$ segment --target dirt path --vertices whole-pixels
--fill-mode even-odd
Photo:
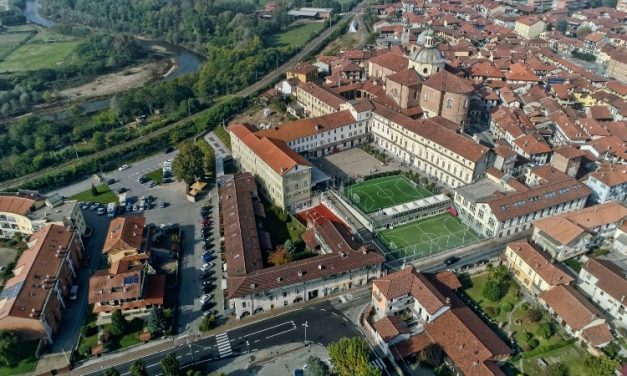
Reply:
[[[124,69],[120,71],[100,76],[93,80],[80,86],[63,89],[60,94],[67,99],[86,98],[104,96],[113,94],[133,88],[139,87],[148,82],[159,78],[171,69],[174,65],[173,59],[165,59],[158,61],[145,64]]]

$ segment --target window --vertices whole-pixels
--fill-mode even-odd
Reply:
[[[450,97],[448,100],[447,98],[447,108],[451,108],[452,106],[453,101],[452,100]]]

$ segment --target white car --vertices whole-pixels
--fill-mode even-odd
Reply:
[[[97,210],[97,215],[104,215],[105,213],[105,208],[103,207],[99,207]]]
[[[212,294],[205,294],[200,297],[200,303],[203,304],[204,304],[210,301],[212,298],[213,297]]]
[[[119,171],[123,171],[129,168],[129,165],[125,164],[119,167]]]
[[[202,265],[200,269],[203,273],[204,272],[208,270],[214,266],[215,264],[213,262],[209,262]]]

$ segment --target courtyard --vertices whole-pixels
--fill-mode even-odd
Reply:
[[[388,230],[383,231],[378,234],[381,240],[391,252],[391,255],[397,259],[408,257],[415,259],[427,257],[449,249],[463,246],[480,240],[480,236],[463,224],[459,218],[453,216],[449,213],[445,213],[413,222]]]
[[[339,181],[345,182],[362,177],[377,173],[394,171],[402,169],[400,163],[393,160],[385,164],[380,161],[360,148],[352,148],[320,158],[311,162],[333,180],[334,178]]]
[[[390,207],[423,198],[430,197],[432,193],[416,184],[404,176],[400,175],[394,175],[369,180],[344,187],[344,193],[347,198],[364,213],[368,214],[384,208]]]

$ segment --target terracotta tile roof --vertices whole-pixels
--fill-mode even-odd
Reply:
[[[612,119],[612,115],[609,108],[607,106],[603,105],[596,105],[598,106],[594,106],[590,107],[590,115],[593,119],[600,120],[610,120]]]
[[[576,211],[563,214],[569,220],[585,229],[590,231],[597,227],[603,226],[608,224],[619,223],[625,218],[627,218],[627,207],[618,202],[608,202],[606,203],[592,206]]]
[[[352,124],[357,123],[350,110],[345,110],[313,118],[307,118],[291,122],[278,127],[260,131],[254,134],[259,138],[267,137],[286,142],[292,141],[301,138],[321,133]]]
[[[397,345],[395,345],[393,355],[397,358],[403,359],[407,357],[418,353],[422,351],[435,342],[428,333],[426,330],[422,332],[417,334],[410,337],[410,339]]]
[[[545,302],[573,331],[578,331],[602,316],[601,312],[584,296],[571,285],[558,285],[549,290],[540,293],[539,298]]]
[[[391,340],[401,334],[410,333],[409,329],[399,316],[386,316],[375,322],[373,326],[376,331],[383,340],[383,341],[387,342]]]
[[[102,303],[114,300],[121,300],[141,298],[143,282],[145,276],[143,271],[144,267],[140,265],[136,265],[121,273],[112,274],[106,269],[96,271],[89,280],[89,296],[88,298],[89,304]]]
[[[436,73],[424,81],[423,85],[442,92],[462,94],[468,94],[474,91],[474,86],[463,78],[454,75],[446,71],[441,71]]]
[[[311,167],[311,163],[288,147],[282,141],[270,139],[265,137],[260,139],[256,135],[252,133],[250,129],[243,125],[237,124],[230,126],[228,129],[245,144],[263,161],[278,174],[282,175],[299,166]]]
[[[145,219],[143,216],[131,216],[127,217],[118,217],[111,221],[107,233],[102,251],[106,253],[116,250],[135,249],[139,251],[142,247]]]
[[[126,301],[118,305],[94,305],[94,313],[108,312],[112,312],[118,309],[126,310],[133,309],[138,309],[146,307],[150,305],[164,305],[165,297],[166,275],[158,275],[150,274],[145,276],[144,287],[142,297],[136,300]]]
[[[525,153],[530,156],[539,154],[550,153],[552,150],[550,146],[544,141],[539,139],[531,134],[526,134],[514,140],[514,144],[519,148]]]
[[[491,78],[496,78],[500,79],[505,77],[501,70],[488,61],[484,61],[480,63],[473,65],[469,70],[470,76],[477,76]]]
[[[523,241],[508,243],[507,246],[512,252],[516,254],[544,280],[548,284],[552,286],[563,284],[569,284],[574,281],[574,278],[563,269],[559,263],[552,263],[550,258],[543,252],[534,248],[527,240]]]
[[[296,89],[298,97],[298,91],[303,91],[308,93],[327,105],[335,109],[335,110],[339,110],[342,104],[346,103],[346,100],[338,95],[314,83],[310,82],[299,82]]]
[[[399,72],[407,68],[409,63],[407,58],[392,52],[389,52],[369,59],[368,61],[373,64],[386,68],[394,72]]]
[[[241,297],[260,292],[304,282],[363,268],[382,264],[386,260],[384,256],[374,251],[367,250],[363,246],[360,250],[341,253],[330,253],[292,262],[287,264],[266,268],[249,273],[245,276],[229,277],[228,294],[229,298]]]
[[[562,216],[551,216],[533,222],[534,227],[543,232],[551,238],[563,245],[567,245],[585,233],[585,230]]]
[[[613,136],[624,142],[627,142],[627,121],[622,121],[618,122],[609,122],[604,124],[606,130]]]
[[[572,159],[579,158],[585,155],[585,153],[578,149],[572,146],[564,146],[557,148],[553,149],[554,154],[558,154],[568,159]]]
[[[627,302],[627,280],[625,271],[610,260],[602,259],[595,259],[591,258],[583,264],[582,268],[598,279],[596,286],[616,300],[624,304]]]
[[[412,268],[409,267],[397,272],[383,276],[375,280],[373,284],[377,287],[383,296],[390,300],[398,298],[407,295],[411,292],[412,284],[415,276]]]
[[[518,81],[537,82],[541,81],[529,67],[521,63],[517,63],[510,64],[509,68],[509,72],[505,72],[505,76],[508,81]]]
[[[584,329],[581,334],[582,336],[587,342],[596,347],[605,345],[615,340],[615,338],[606,323],[603,323]]]
[[[14,317],[29,318],[32,313],[41,313],[47,298],[54,290],[42,286],[51,286],[46,279],[48,275],[53,280],[58,277],[59,269],[66,258],[57,256],[57,251],[61,249],[63,253],[69,249],[75,249],[79,247],[78,243],[71,244],[73,232],[61,226],[51,224],[36,232],[29,239],[30,247],[24,251],[17,261],[13,270],[14,276],[7,280],[0,295],[0,319],[10,316]]]
[[[314,65],[310,63],[306,62],[300,62],[296,64],[287,69],[287,73],[288,72],[296,74],[306,74],[319,71],[318,70],[318,68]]]
[[[578,141],[587,140],[588,138],[587,134],[581,129],[573,119],[564,114],[555,113],[550,115],[550,119],[554,122],[555,126],[571,141]]]
[[[598,121],[592,118],[581,118],[576,120],[577,123],[586,134],[591,137],[603,137],[611,135]]]
[[[593,177],[598,180],[611,187],[624,184],[627,184],[627,167],[619,165],[604,164],[597,169],[597,171],[590,173],[587,177]]]
[[[457,277],[456,274],[451,271],[443,271],[443,272],[436,273],[435,278],[447,287],[452,290],[460,289],[463,286]]]
[[[399,83],[405,86],[410,87],[422,84],[422,80],[414,68],[408,68],[387,76],[386,79],[393,82]]]
[[[421,273],[417,273],[413,267],[409,267],[397,272],[381,277],[373,282],[385,298],[390,300],[402,297],[408,294],[414,297],[427,312],[428,314],[432,314],[448,304],[445,296]]]
[[[617,94],[621,96],[627,96],[627,83],[625,83],[618,81],[609,81],[606,85],[606,87]]]
[[[241,173],[227,176],[226,180],[220,185],[220,201],[221,223],[224,233],[225,255],[229,276],[238,276],[263,268],[263,262],[253,203],[254,197],[257,193],[257,187],[253,176],[249,173]]]
[[[14,196],[0,195],[0,212],[4,212],[16,214],[24,216],[28,213],[36,201],[32,199]]]

